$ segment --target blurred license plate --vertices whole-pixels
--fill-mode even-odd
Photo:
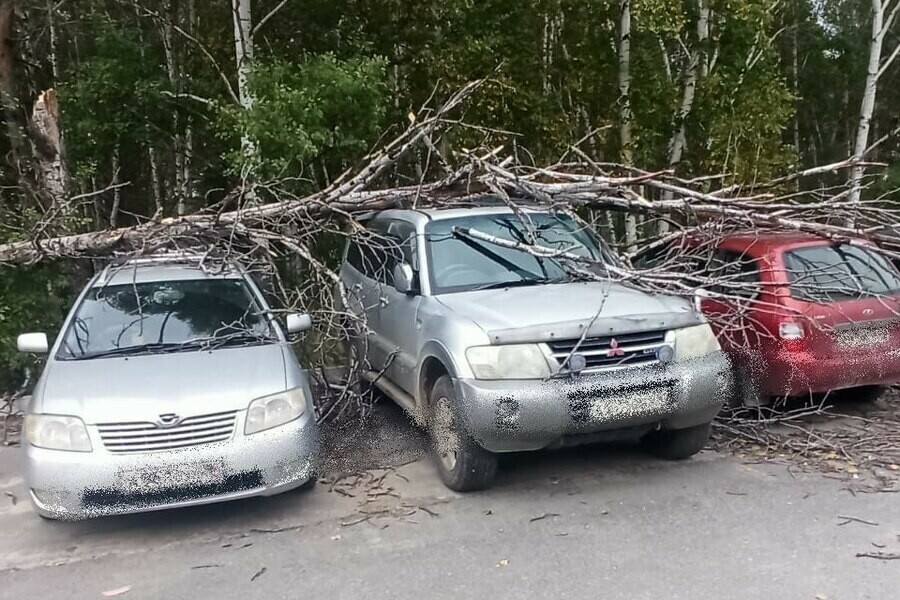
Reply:
[[[639,417],[661,413],[668,407],[670,400],[670,389],[666,387],[654,387],[656,388],[641,389],[609,394],[594,400],[591,405],[591,420],[602,422],[632,417]]]
[[[854,328],[838,330],[834,332],[834,336],[837,342],[842,346],[850,348],[861,348],[886,344],[890,338],[890,330],[885,326],[880,325],[878,326],[854,327]]]
[[[120,475],[120,481],[123,488],[129,492],[152,492],[168,489],[217,484],[223,483],[225,479],[224,464],[220,462],[204,462],[154,467],[147,467],[139,469],[123,471]]]

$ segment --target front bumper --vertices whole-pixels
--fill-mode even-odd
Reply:
[[[24,443],[24,476],[34,508],[41,515],[56,519],[77,519],[116,514],[123,514],[197,505],[256,496],[272,495],[298,487],[314,476],[318,463],[318,437],[314,418],[308,413],[299,419],[273,429],[248,436],[243,435],[243,418],[238,419],[234,435],[228,440],[175,450],[119,454],[106,451],[94,426],[88,426],[94,450],[88,453],[47,450]],[[193,465],[203,482],[184,480],[174,482],[149,479],[146,488],[128,481],[132,474],[177,472],[190,474]],[[206,474],[210,467],[215,466],[216,477]]]
[[[458,397],[462,399],[463,414],[468,430],[485,449],[494,452],[508,452],[534,450],[568,443],[578,438],[601,432],[628,430],[638,433],[657,428],[682,429],[712,421],[731,391],[732,381],[730,364],[720,351],[704,357],[681,362],[542,381],[528,380],[489,381],[468,379],[456,379]]]

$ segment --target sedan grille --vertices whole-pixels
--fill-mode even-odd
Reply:
[[[184,418],[175,426],[163,427],[151,422],[106,423],[97,425],[102,440],[106,450],[116,453],[141,452],[171,450],[227,440],[233,435],[237,411],[231,411]]]
[[[658,363],[657,350],[665,344],[666,330],[622,334],[613,336],[590,337],[583,340],[579,346],[577,339],[550,341],[548,344],[555,359],[562,364],[577,346],[577,353],[586,358],[586,370],[598,370]]]

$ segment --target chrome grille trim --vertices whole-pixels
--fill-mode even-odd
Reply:
[[[170,427],[162,427],[150,422],[131,422],[103,423],[96,426],[105,447],[109,451],[115,453],[144,452],[170,450],[227,440],[233,436],[238,410],[184,418],[178,425]]]
[[[577,353],[586,357],[587,365],[583,372],[587,373],[625,368],[633,366],[645,366],[659,363],[656,350],[665,345],[667,330],[658,330],[615,335],[585,338],[579,346],[579,339],[557,340],[547,342],[554,359],[562,365],[574,348],[578,348]],[[624,354],[620,356],[608,356],[614,338],[619,348]]]

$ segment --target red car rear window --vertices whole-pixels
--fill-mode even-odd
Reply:
[[[787,251],[784,255],[792,296],[813,301],[824,301],[892,294],[900,291],[900,275],[890,263],[878,253],[863,247],[846,244],[836,244],[805,247]]]

